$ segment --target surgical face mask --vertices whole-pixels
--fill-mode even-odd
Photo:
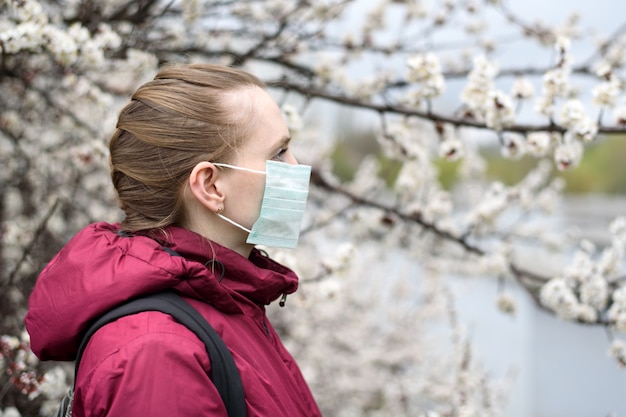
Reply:
[[[221,163],[214,163],[214,165],[253,173],[266,175],[266,183],[259,217],[250,230],[217,212],[217,215],[221,218],[249,233],[246,243],[264,245],[270,247],[293,248],[297,246],[308,193],[311,170],[311,166],[303,165],[294,165],[276,161],[267,160],[265,172]]]

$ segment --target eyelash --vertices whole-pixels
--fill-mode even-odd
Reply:
[[[273,159],[282,159],[288,150],[288,149],[286,146],[285,148],[281,148],[278,152],[274,157]]]

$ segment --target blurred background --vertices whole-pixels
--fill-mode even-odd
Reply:
[[[525,291],[514,285],[507,287],[514,293],[518,306],[515,316],[502,315],[493,301],[497,291],[495,280],[468,279],[458,275],[451,280],[460,317],[468,329],[478,359],[483,362],[490,375],[510,379],[510,396],[506,417],[583,417],[626,416],[626,371],[608,357],[608,337],[605,329],[566,322],[539,310]],[[554,173],[566,180],[565,199],[558,207],[554,221],[565,229],[577,224],[576,234],[601,246],[606,244],[606,229],[615,216],[626,216],[626,136],[599,137],[597,142],[588,146],[581,164],[573,170]],[[575,63],[592,56],[597,46],[592,42],[603,38],[591,28],[599,29],[603,34],[615,33],[626,24],[626,3],[619,0],[554,0],[514,0],[507,3],[510,10],[528,22],[543,21],[551,26],[561,23],[573,12],[577,12],[587,31],[585,41],[571,44]],[[332,121],[323,125],[331,136],[338,134],[344,139],[335,150],[334,159],[335,173],[344,179],[350,179],[364,156],[379,151],[374,135],[379,123],[369,112],[361,112],[326,103],[309,112],[305,122],[320,127],[319,120]],[[546,50],[537,48],[515,36],[501,16],[490,15],[488,9],[484,15],[497,43],[507,45],[494,54],[503,69],[513,67],[533,67],[549,61]],[[518,183],[537,163],[536,157],[523,157],[516,160],[503,158],[492,133],[476,131],[476,139],[484,143],[480,150],[487,161],[488,178],[510,184]],[[381,269],[380,274],[392,277],[412,276],[418,280],[423,278],[423,269],[401,257],[393,258]],[[528,247],[527,262],[541,270],[557,272],[567,257],[548,258]],[[437,105],[446,112],[459,106],[454,98],[459,97],[465,80],[448,82],[445,96]],[[449,189],[454,189],[458,163],[444,161],[439,164],[442,183]],[[462,42],[458,31],[437,31],[435,43],[455,45]],[[354,6],[353,20],[336,30],[340,33],[359,22],[366,7]],[[591,83],[578,82],[581,99],[588,105],[591,101]],[[521,114],[520,119],[530,123],[538,121],[528,106]],[[387,174],[391,177],[398,173],[391,165]],[[545,264],[535,265],[536,259],[542,259]],[[359,68],[353,68],[354,73],[358,78]]]

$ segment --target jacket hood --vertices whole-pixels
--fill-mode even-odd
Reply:
[[[282,294],[288,294],[297,290],[297,276],[289,269],[264,256],[255,248],[248,259],[235,252],[186,229],[171,227],[166,230],[167,240],[165,245],[145,236],[130,236],[119,233],[118,226],[105,223],[95,223],[80,231],[50,262],[41,273],[29,298],[29,310],[24,318],[31,340],[31,349],[42,360],[74,360],[80,341],[87,326],[111,308],[129,299],[168,289],[174,289],[184,295],[201,300],[228,314],[239,314],[274,301]]]

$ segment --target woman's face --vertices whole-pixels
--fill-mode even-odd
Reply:
[[[250,108],[250,118],[245,122],[251,124],[251,134],[238,148],[234,159],[228,163],[236,166],[261,171],[266,171],[266,160],[272,160],[292,164],[298,164],[289,147],[290,135],[282,114],[276,103],[267,92],[260,88],[254,87],[241,92],[235,100],[246,100],[239,108]],[[224,168],[222,171],[228,184],[228,188],[224,201],[224,216],[250,229],[259,216],[266,179],[265,175],[239,170]],[[247,233],[233,226],[233,232],[242,234],[243,242],[247,237]]]

